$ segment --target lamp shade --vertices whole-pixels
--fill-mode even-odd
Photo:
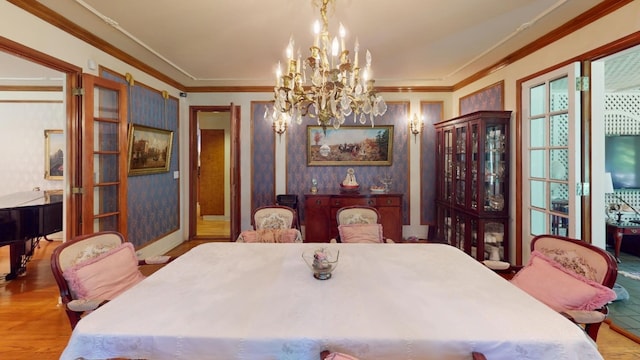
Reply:
[[[604,182],[605,193],[614,193],[614,189],[613,186],[611,173],[607,172],[606,174],[605,172],[605,184]]]

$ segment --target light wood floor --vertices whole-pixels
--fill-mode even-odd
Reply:
[[[198,217],[196,227],[196,232],[198,237],[203,238],[210,238],[217,239],[224,238],[228,239],[230,236],[230,221],[214,220],[203,220],[202,217]]]
[[[3,275],[0,281],[0,358],[14,360],[57,359],[68,341],[71,331],[66,315],[61,307],[57,305],[58,290],[50,270],[50,256],[52,249],[59,245],[59,241],[49,242],[43,241],[28,266],[27,274],[12,281],[5,281]],[[640,345],[615,331],[605,324],[601,327],[597,343],[605,360],[628,360],[640,358]],[[168,253],[172,255],[179,255],[206,241],[188,241]],[[0,248],[0,275],[9,271],[8,258],[8,246]],[[148,275],[162,266],[144,266],[142,271]]]

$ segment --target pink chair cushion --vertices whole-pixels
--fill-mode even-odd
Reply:
[[[266,243],[295,243],[299,232],[297,229],[260,229],[255,231],[251,230],[243,231],[241,234],[241,238],[244,242],[249,243],[259,242]]]
[[[138,270],[138,260],[135,254],[135,249],[131,243],[123,243],[117,247],[96,257],[77,264],[69,268],[63,272],[63,276],[67,281],[73,294],[78,299],[96,299],[111,300],[143,279],[144,275]]]
[[[384,243],[382,224],[346,224],[344,225],[339,225],[338,228],[341,242],[346,243]]]
[[[576,310],[596,310],[616,298],[615,292],[611,289],[598,283],[583,277],[570,271],[538,251],[533,251],[528,264],[514,276],[511,282],[550,307],[557,311]]]

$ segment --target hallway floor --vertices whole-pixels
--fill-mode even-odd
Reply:
[[[615,301],[608,306],[610,311],[609,318],[615,324],[636,335],[640,336],[640,280],[624,276],[619,273],[616,282],[627,290],[630,299],[626,300]],[[631,273],[640,274],[640,257],[621,252],[620,257],[621,263],[619,263],[619,272],[623,271]]]

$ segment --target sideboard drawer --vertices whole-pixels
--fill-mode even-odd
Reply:
[[[313,197],[308,197],[306,200],[306,204],[309,206],[320,206],[324,207],[330,205],[330,197],[324,196],[311,196]]]
[[[377,206],[401,206],[401,198],[396,196],[392,197],[379,196],[375,198]]]
[[[335,208],[339,208],[347,206],[353,206],[355,205],[376,207],[376,198],[358,197],[333,197],[331,206]]]

